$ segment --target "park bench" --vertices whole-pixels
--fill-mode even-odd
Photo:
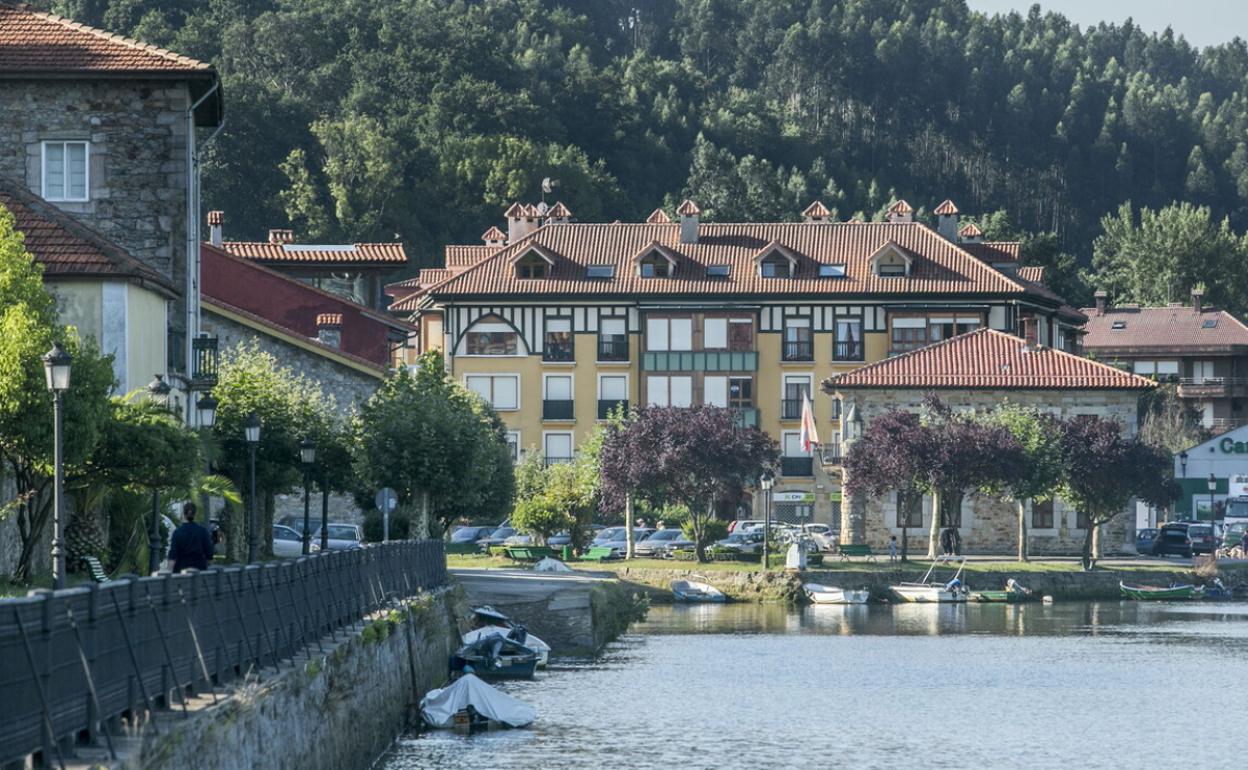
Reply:
[[[450,554],[479,554],[482,548],[474,542],[462,542],[460,543],[448,543],[444,545],[445,553]]]
[[[579,558],[583,561],[603,561],[613,558],[613,549],[610,547],[591,547]]]
[[[527,562],[536,562],[548,557],[555,557],[556,553],[553,548],[542,546],[511,546],[506,548],[506,555],[514,561]]]
[[[872,561],[876,561],[876,555],[869,544],[841,544],[837,549],[842,561],[847,561],[852,557],[863,557],[867,560]]]
[[[111,582],[98,558],[93,556],[83,556],[82,561],[86,566],[91,580],[96,583],[104,583]]]

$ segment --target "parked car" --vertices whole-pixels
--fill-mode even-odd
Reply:
[[[531,535],[517,533],[510,536],[504,540],[503,545],[510,546],[527,546],[533,544],[533,540]]]
[[[615,538],[601,543],[601,546],[613,548],[613,557],[623,557],[627,551],[626,536],[626,529],[618,526]],[[657,530],[648,528],[634,528],[633,535],[635,545],[641,543]]]
[[[301,534],[303,531],[303,518],[301,514],[299,515],[286,515],[277,520],[276,524],[288,527]],[[309,517],[309,526],[312,532],[319,531],[322,524],[322,518],[318,515]]]
[[[1142,555],[1154,555],[1154,546],[1158,536],[1159,530],[1155,528],[1144,528],[1137,531],[1136,544],[1137,552]]]
[[[604,546],[618,537],[622,538],[625,528],[622,526],[605,527],[596,533],[591,542],[591,546]]]
[[[358,525],[329,522],[328,527],[328,544],[329,550],[342,550],[360,547],[363,539],[362,527]],[[321,537],[320,528],[313,535],[313,541],[319,543]]]
[[[679,548],[691,548],[695,544],[690,540],[678,529],[655,530],[651,535],[640,542],[635,543],[634,554],[639,557],[664,558],[668,557],[671,550]]]
[[[547,545],[551,547],[559,547],[571,544],[571,534],[568,532],[561,532],[550,536],[547,540]]]
[[[803,524],[802,529],[803,533],[812,540],[819,552],[832,552],[836,550],[837,544],[837,533],[833,531],[829,525],[825,524]]]
[[[284,557],[297,557],[302,555],[302,534],[289,526],[279,525],[272,526],[272,534],[273,552],[275,556]],[[310,552],[315,553],[321,551],[318,542],[313,541],[310,546]]]
[[[1188,538],[1192,545],[1192,554],[1210,554],[1215,551],[1218,539],[1212,526],[1208,524],[1192,524],[1188,529]]]
[[[1244,540],[1245,534],[1248,530],[1248,523],[1238,522],[1227,526],[1221,538],[1221,547],[1229,549],[1241,544]]]
[[[451,533],[450,543],[474,543],[483,538],[488,536],[494,531],[495,527],[487,526],[468,525],[458,527]]]
[[[731,533],[727,538],[714,543],[718,547],[736,550],[746,554],[754,554],[761,553],[762,545],[764,539],[762,531],[738,532]]]
[[[1214,548],[1214,537],[1212,529],[1209,524],[1198,524],[1190,522],[1174,522],[1162,526],[1153,545],[1153,554],[1158,556],[1175,555],[1189,558],[1198,553],[1210,553]]]
[[[500,526],[492,531],[489,535],[484,537],[476,542],[483,548],[503,545],[506,540],[517,532],[514,528],[507,526]]]
[[[762,528],[764,523],[762,519],[757,520],[753,519],[741,519],[728,522],[728,530],[730,534],[740,532],[746,532]]]

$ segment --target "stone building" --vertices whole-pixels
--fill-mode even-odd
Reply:
[[[1136,432],[1138,398],[1156,385],[1150,380],[1061,350],[1029,344],[1021,338],[991,329],[982,329],[823,380],[822,391],[844,404],[846,436],[861,436],[863,429],[884,412],[895,409],[917,412],[927,394],[934,394],[957,411],[987,410],[1008,400],[1062,418],[1089,414],[1119,421],[1132,436]],[[881,499],[856,496],[842,507],[842,543],[869,543],[874,549],[884,549],[891,535],[901,538],[904,517],[911,551],[925,552],[932,514],[930,497],[924,496],[920,508],[899,503],[896,492]],[[1009,553],[1017,544],[1017,508],[1013,502],[969,493],[964,496],[952,522],[959,529],[965,553]],[[1088,526],[1084,515],[1059,499],[1041,504],[1028,504],[1029,551],[1035,554],[1077,554]],[[1105,553],[1134,550],[1134,518],[1125,512],[1106,525],[1100,542]]]
[[[198,334],[199,148],[222,123],[223,102],[217,72],[208,64],[21,5],[0,3],[0,175],[26,187],[35,195],[69,215],[163,276],[175,289],[160,325],[166,332],[158,350],[174,387],[186,388],[186,375],[193,370],[190,340]],[[125,303],[104,304],[102,326],[114,325]]]

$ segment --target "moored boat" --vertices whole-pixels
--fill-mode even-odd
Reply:
[[[528,726],[536,719],[536,710],[530,705],[499,691],[472,674],[465,674],[454,683],[444,688],[432,690],[423,697],[420,703],[421,716],[427,725],[436,729],[452,729],[457,725],[457,717],[467,717],[471,723],[477,719],[485,720],[487,728],[496,726],[518,728]]]
[[[465,632],[462,636],[462,643],[469,644],[475,642],[482,638],[493,635],[509,636],[512,632],[514,627],[494,626],[485,626]],[[535,635],[526,631],[523,645],[539,654],[538,668],[545,668],[548,664],[551,646]]]
[[[889,587],[896,597],[905,602],[920,603],[966,603],[969,593],[968,588],[963,584],[962,577],[966,561],[964,557],[941,556],[934,560],[921,582],[903,582]],[[953,578],[945,583],[933,582],[930,577],[936,567],[957,560],[960,565]]]
[[[1172,585],[1168,587],[1142,586],[1129,585],[1120,581],[1120,590],[1126,598],[1136,600],[1186,600],[1203,598],[1204,593],[1204,587],[1190,584]]]
[[[971,601],[990,603],[1018,603],[1030,601],[1034,598],[1032,592],[1019,584],[1012,578],[1007,581],[1004,589],[997,591],[991,590],[971,592],[970,597]]]
[[[722,603],[727,601],[726,595],[721,591],[706,583],[683,580],[674,580],[670,585],[673,596],[677,601],[699,603]]]
[[[845,589],[806,582],[802,587],[811,602],[817,604],[866,604],[869,599],[869,589]]]
[[[452,678],[472,673],[484,680],[515,679],[532,679],[540,656],[537,652],[512,639],[495,633],[463,646],[451,657],[450,666]]]

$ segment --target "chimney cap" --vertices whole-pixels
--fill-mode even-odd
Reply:
[[[892,204],[887,211],[888,213],[905,215],[913,213],[913,208],[903,199],[901,199]]]
[[[526,214],[526,207],[518,202],[513,202],[509,208],[504,213],[505,218],[516,219],[524,218]]]
[[[828,218],[831,214],[830,210],[819,200],[815,200],[802,212],[802,216],[810,218]]]
[[[524,218],[535,219],[542,217],[543,215],[542,211],[535,205],[529,204],[527,205],[522,205],[523,214]]]
[[[546,211],[546,216],[549,218],[567,219],[572,217],[571,211],[560,201]]]
[[[1191,296],[1196,297],[1203,296],[1205,293],[1205,289],[1200,286],[1194,286],[1190,291]]]
[[[292,229],[278,229],[269,229],[268,238],[269,244],[290,244],[294,242],[294,234]]]
[[[501,229],[496,226],[492,226],[481,235],[481,239],[486,242],[497,241],[504,241],[507,236]]]
[[[1094,291],[1094,298],[1103,299],[1108,297],[1108,292],[1102,289]]]
[[[939,216],[955,216],[960,212],[951,199],[946,199],[935,208],[934,213]]]
[[[958,231],[958,235],[964,238],[979,238],[983,236],[982,230],[973,222],[969,222]]]
[[[669,224],[673,221],[661,208],[657,208],[646,218],[645,223],[650,224]]]
[[[211,226],[220,226],[224,224],[224,212],[219,210],[215,210],[207,212],[207,223]]]
[[[342,313],[321,313],[316,316],[316,324],[318,328],[325,327],[342,326]]]
[[[683,217],[695,217],[700,215],[700,209],[695,202],[690,199],[685,199],[679,206],[676,211],[676,213]]]

